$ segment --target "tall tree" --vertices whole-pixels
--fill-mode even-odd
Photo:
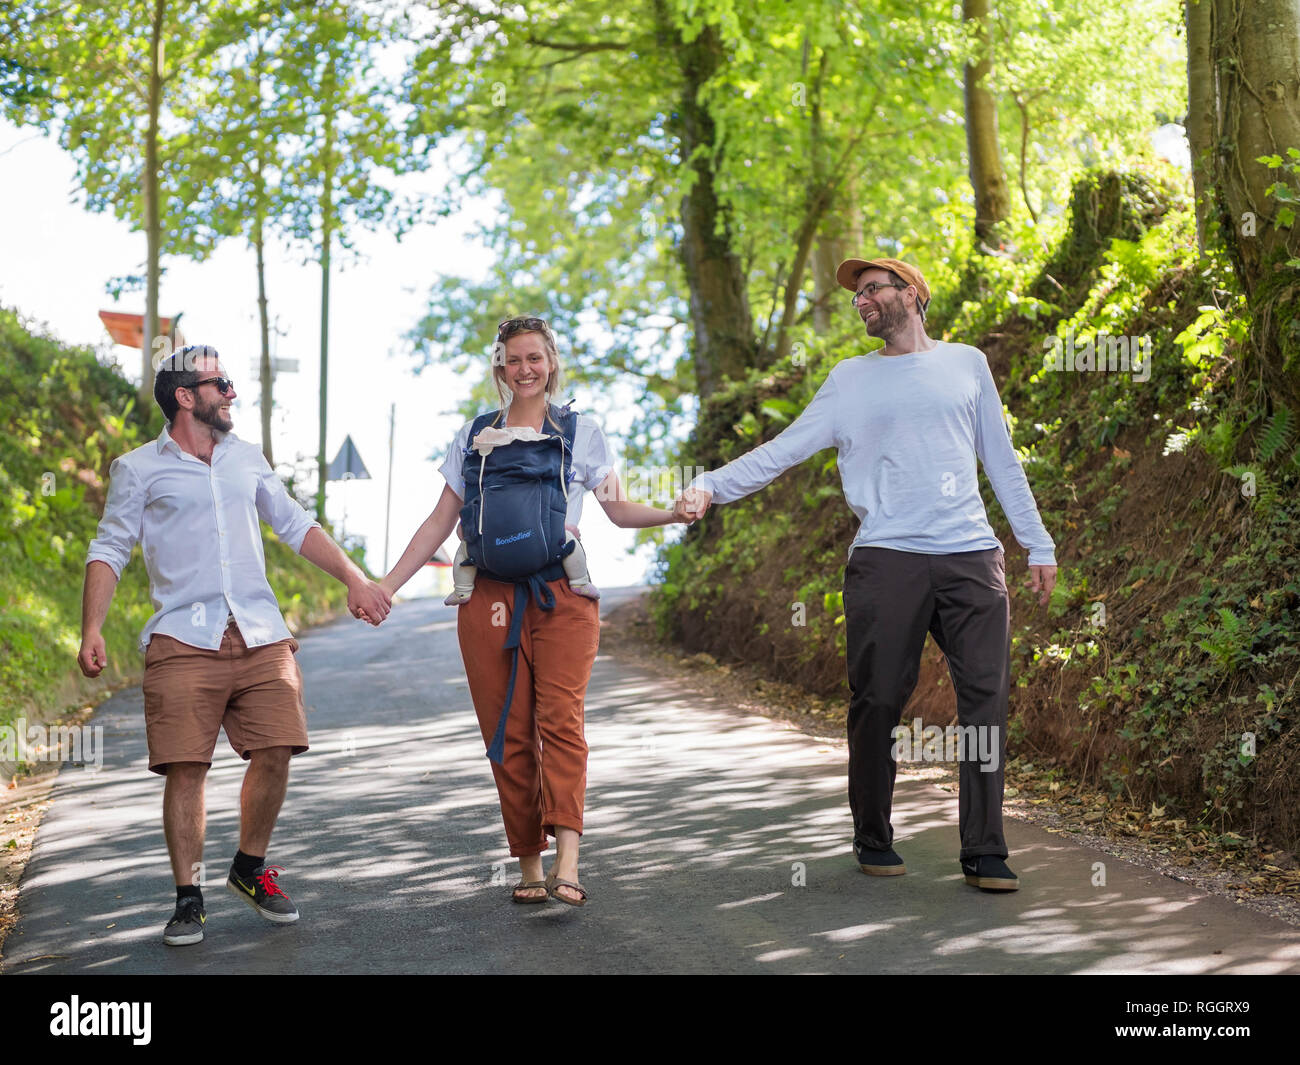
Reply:
[[[719,197],[715,174],[722,146],[704,93],[727,60],[721,28],[715,23],[687,21],[685,25],[675,19],[666,0],[654,0],[656,38],[675,60],[680,98],[668,122],[680,145],[680,156],[687,170],[681,202],[681,260],[685,275],[691,310],[697,387],[702,396],[712,393],[724,380],[737,378],[756,361],[756,343],[748,301],[746,278],[733,243],[731,213]]]
[[[499,189],[511,216],[503,229],[528,236],[510,248],[512,272],[551,276],[550,266],[585,253],[547,301],[552,313],[562,317],[584,304],[605,321],[620,363],[653,378],[686,381],[655,358],[687,334],[690,384],[702,395],[790,350],[799,319],[809,313],[807,286],[815,237],[845,215],[853,177],[868,172],[895,187],[903,204],[934,178],[899,151],[898,139],[919,128],[930,128],[945,149],[951,134],[947,61],[913,6],[892,0],[867,10],[806,0],[791,5],[748,5],[719,0],[704,4],[647,0],[612,11],[599,3],[529,4],[469,11],[436,22],[412,70],[411,92],[425,137],[464,143],[462,174],[467,190]],[[675,338],[671,345],[646,342],[659,329]]]
[[[169,254],[202,254],[205,249],[192,235],[193,219],[184,202],[164,201],[161,176],[166,169],[185,166],[188,160],[176,150],[173,134],[201,104],[195,93],[218,51],[244,35],[250,15],[262,6],[252,0],[224,0],[220,3],[177,0],[91,0],[76,4],[45,0],[14,5],[4,18],[22,34],[25,68],[40,70],[40,82],[20,100],[10,96],[10,113],[18,120],[58,134],[61,145],[73,153],[89,209],[110,211],[144,230],[146,238],[144,339],[141,363],[141,400],[147,403],[152,392],[154,341],[159,335],[159,291],[164,244]]]
[[[270,342],[270,320],[266,273],[266,245],[290,223],[298,190],[283,180],[283,157],[288,145],[305,136],[308,112],[286,81],[286,37],[291,31],[284,12],[264,11],[249,28],[249,36],[224,52],[205,82],[205,106],[194,115],[192,128],[177,139],[178,147],[191,163],[176,173],[163,175],[177,197],[188,204],[203,236],[212,243],[229,236],[243,237],[253,251],[260,338],[259,378],[262,449],[268,463],[274,465],[271,427],[274,402]]]
[[[424,38],[410,75],[410,96],[418,116],[416,134],[432,143],[463,143],[465,152],[455,157],[465,191],[501,190],[521,241],[500,240],[507,274],[552,275],[551,266],[581,250],[586,263],[546,299],[548,312],[560,319],[586,300],[618,336],[616,358],[631,366],[682,343],[682,324],[690,325],[691,383],[707,393],[757,360],[746,277],[716,179],[727,152],[714,123],[706,87],[730,58],[732,47],[710,4],[688,19],[670,0],[648,0],[614,11],[594,0],[569,4],[496,5],[439,18]]]
[[[1008,217],[1010,212],[1010,192],[1001,160],[997,118],[997,106],[988,84],[993,65],[989,27],[989,0],[962,0],[962,16],[969,31],[974,52],[964,66],[964,94],[970,178],[975,197],[975,233],[980,242],[992,241],[994,226]]]
[[[1213,147],[1215,143],[1216,120],[1215,79],[1212,75],[1212,45],[1213,5],[1211,0],[1184,0],[1187,49],[1188,108],[1185,124],[1191,156],[1198,243],[1203,254],[1206,249],[1215,178]]]
[[[319,435],[318,439],[316,515],[324,518],[327,459],[330,284],[335,249],[351,250],[350,234],[356,225],[385,225],[400,238],[415,217],[406,204],[393,196],[393,176],[424,166],[426,159],[406,152],[399,136],[398,89],[377,66],[379,48],[396,37],[403,23],[390,12],[362,10],[361,6],[334,1],[303,10],[291,39],[292,48],[285,60],[286,83],[310,116],[304,136],[291,138],[284,180],[297,190],[290,211],[292,234],[312,245],[321,268]]]
[[[1193,171],[1199,201],[1213,200],[1222,235],[1248,297],[1254,324],[1254,342],[1261,378],[1281,395],[1297,397],[1296,360],[1300,360],[1300,233],[1293,204],[1300,201],[1300,47],[1300,4],[1293,0],[1190,0],[1186,3],[1189,99],[1200,109],[1189,117],[1188,130],[1193,159],[1201,164]]]
[[[500,196],[502,217],[484,236],[496,259],[488,279],[452,277],[436,284],[414,340],[421,355],[456,362],[488,345],[497,316],[545,310],[565,330],[578,366],[593,379],[636,374],[665,405],[635,430],[645,440],[688,411],[684,393],[707,395],[728,379],[716,360],[740,330],[726,319],[747,302],[753,341],[743,372],[794,351],[796,344],[835,345],[836,323],[853,324],[832,272],[847,254],[902,255],[942,272],[971,247],[969,174],[962,162],[965,62],[973,52],[963,24],[940,0],[845,5],[819,0],[750,5],[730,0],[642,0],[614,9],[595,3],[530,3],[454,8],[431,22],[411,71],[409,91],[417,115],[416,152],[442,145],[461,180],[443,192],[442,210],[457,210],[457,196]],[[1118,13],[1079,5],[1047,10],[1036,0],[1002,0],[989,24],[997,81],[1020,92],[1021,121],[1021,187],[1041,212],[1058,213],[1077,167],[1146,140],[1160,110],[1178,114],[1182,72],[1154,47],[1170,23],[1151,17],[1164,0],[1134,0]],[[1126,76],[1145,49],[1159,61],[1141,86]],[[715,255],[708,272],[691,267],[701,248]],[[707,311],[721,344],[699,337]],[[1032,34],[1032,47],[1016,48],[1019,34]],[[691,221],[700,205],[712,227]],[[690,141],[688,120],[705,133]]]

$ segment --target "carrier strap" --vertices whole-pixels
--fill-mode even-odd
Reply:
[[[503,764],[505,731],[514,691],[517,675],[523,619],[530,593],[540,609],[547,611],[554,610],[556,598],[546,582],[563,576],[563,567],[557,563],[539,572],[514,582],[514,601],[511,621],[503,649],[511,651],[510,672],[504,702],[494,736],[487,750],[487,757],[496,764]],[[485,571],[480,571],[480,575],[499,580]]]

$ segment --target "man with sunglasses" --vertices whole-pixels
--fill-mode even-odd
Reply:
[[[79,667],[88,678],[98,676],[108,663],[102,626],[121,573],[137,543],[141,545],[156,611],[143,628],[139,645],[146,656],[143,687],[150,770],[166,776],[163,805],[164,829],[177,891],[176,911],[164,932],[164,943],[179,946],[202,941],[206,918],[200,880],[205,828],[204,785],[221,727],[238,755],[249,761],[241,793],[240,841],[226,887],[268,921],[290,924],[299,912],[276,880],[282,868],[266,864],[270,838],[286,792],[290,757],[308,749],[301,673],[293,656],[297,649],[266,578],[260,520],[268,523],[280,540],[347,587],[349,612],[378,625],[390,610],[391,597],[367,577],[288,494],[257,446],[233,435],[230,408],[237,395],[214,348],[194,345],[165,358],[157,368],[153,393],[168,422],[158,438],[113,461],[105,512],[87,554]]]
[[[1001,816],[1009,679],[1009,606],[1001,545],[992,532],[979,491],[977,457],[1019,542],[1029,552],[1030,585],[1045,606],[1057,576],[1053,541],[1044,527],[1004,421],[1002,404],[984,354],[971,346],[934,340],[924,332],[930,289],[918,268],[896,259],[848,259],[836,271],[868,335],[885,341],[883,348],[838,363],[800,417],[779,436],[720,469],[697,478],[678,503],[691,519],[702,516],[710,504],[743,498],[824,448],[835,447],[846,500],[862,522],[845,567],[844,604],[851,699],[848,716],[849,788],[857,862],[864,873],[881,876],[902,875],[906,867],[892,846],[891,814],[899,719],[917,681],[921,652],[928,631],[947,658],[965,742],[959,752],[959,859],[966,883],[987,891],[1015,891],[1020,883],[1010,869]]]

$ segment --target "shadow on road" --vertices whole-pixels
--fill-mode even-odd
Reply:
[[[588,696],[589,784],[581,876],[593,896],[588,907],[514,906],[507,897],[518,868],[508,857],[494,789],[460,665],[453,612],[433,601],[402,603],[379,631],[345,620],[305,636],[299,657],[307,682],[313,749],[293,762],[290,792],[270,854],[304,918],[293,926],[271,926],[226,892],[223,882],[237,843],[237,800],[244,767],[221,739],[209,780],[205,942],[189,948],[166,948],[160,933],[174,903],[161,828],[161,779],[147,771],[140,692],[132,688],[105,702],[93,722],[106,728],[103,770],[64,769],[23,882],[19,924],[6,943],[5,972],[159,973],[550,972],[1279,972],[1300,970],[1300,934],[1288,926],[1021,823],[1007,825],[1021,892],[1001,897],[965,887],[957,863],[956,798],[921,780],[899,780],[893,825],[909,874],[885,879],[862,876],[852,858],[843,747],[685,695],[621,661],[599,657]]]

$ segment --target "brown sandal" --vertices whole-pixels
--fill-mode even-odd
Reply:
[[[549,884],[544,881],[527,882],[522,880],[512,888],[512,901],[521,904],[532,904],[545,903],[549,897]],[[540,896],[522,896],[518,893],[522,890],[544,888],[548,893]]]
[[[547,877],[546,885],[549,897],[571,906],[584,906],[588,899],[588,892],[581,884],[557,878],[552,874]],[[581,898],[577,900],[569,898],[561,894],[556,889],[561,886],[568,887],[580,893]]]

